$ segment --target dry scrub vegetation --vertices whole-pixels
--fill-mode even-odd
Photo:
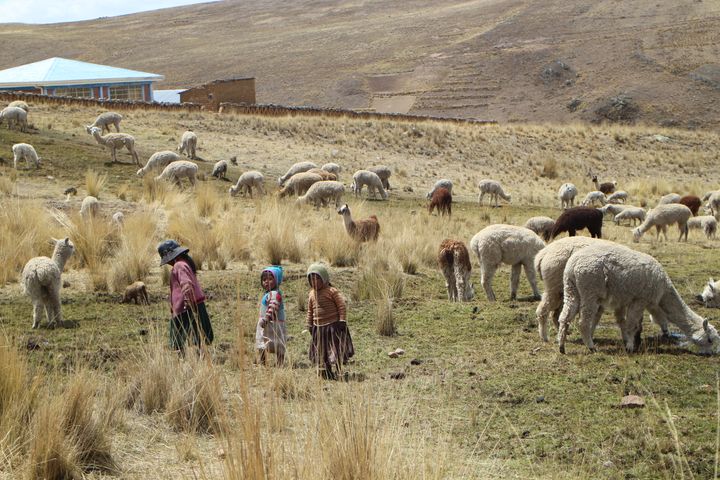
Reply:
[[[382,230],[378,243],[358,245],[350,240],[336,211],[295,205],[292,199],[229,197],[229,182],[206,180],[189,190],[137,177],[129,157],[120,156],[124,164],[109,165],[104,151],[81,128],[97,111],[73,107],[52,109],[39,106],[30,111],[37,134],[0,131],[1,150],[19,140],[33,144],[45,161],[40,171],[0,168],[0,325],[0,476],[11,478],[292,478],[543,478],[712,476],[714,470],[718,359],[699,357],[660,340],[656,327],[648,325],[641,354],[626,356],[609,315],[596,333],[600,354],[587,355],[576,337],[565,357],[537,340],[533,301],[508,302],[508,269],[502,269],[495,280],[499,301],[492,305],[480,297],[468,304],[449,304],[435,258],[437,246],[446,236],[466,240],[491,222],[521,224],[532,215],[558,216],[555,194],[560,183],[572,180],[583,194],[593,188],[585,174],[589,167],[629,192],[632,204],[651,204],[668,191],[700,194],[719,185],[715,164],[720,141],[716,133],[619,127],[555,126],[489,126],[309,118],[262,118],[208,114],[127,112],[122,128],[135,136],[143,162],[155,151],[174,147],[185,128],[199,133],[200,169],[207,174],[214,161],[236,155],[240,166],[229,169],[231,181],[248,169],[262,170],[272,193],[275,179],[296,161],[338,162],[347,185],[354,169],[382,163],[393,169],[391,198],[387,203],[345,197],[356,219],[377,214]],[[306,265],[319,259],[331,265],[333,281],[349,300],[349,322],[357,353],[343,382],[322,381],[308,362],[305,327]],[[180,358],[165,349],[167,325],[167,271],[157,266],[156,243],[170,236],[189,246],[198,266],[217,337],[209,351]],[[23,265],[33,256],[50,254],[49,237],[70,236],[78,249],[64,273],[63,313],[77,328],[31,331],[31,305],[16,282]],[[285,368],[259,367],[252,362],[260,267],[279,262],[287,269],[283,287],[291,339]],[[694,232],[688,245],[645,240],[637,247],[658,257],[688,301],[714,272],[716,241]],[[427,214],[424,193],[443,176],[455,181],[453,219]],[[513,196],[513,204],[499,209],[476,206],[476,182],[485,177],[498,179]],[[120,291],[136,279],[148,283],[151,306],[120,305]],[[101,216],[85,223],[77,213],[81,199],[92,191],[100,195]],[[646,410],[631,411],[615,408],[626,393],[642,394],[649,401]],[[604,237],[630,244],[630,230],[605,222]],[[65,201],[62,191],[69,186],[78,186],[79,196]],[[126,214],[122,227],[108,221],[116,210]],[[408,353],[395,360],[386,354],[399,346]],[[522,281],[520,297],[530,293]]]

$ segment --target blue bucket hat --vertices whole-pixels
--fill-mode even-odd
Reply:
[[[168,263],[173,260],[180,255],[189,251],[189,248],[180,246],[179,243],[174,240],[166,240],[158,245],[158,253],[161,258],[160,266],[164,265]]]
[[[276,284],[276,288],[280,288],[279,287],[283,279],[283,270],[281,266],[274,265],[264,268],[261,273],[261,280],[262,282],[262,277],[265,272],[270,272],[273,276],[275,280]]]

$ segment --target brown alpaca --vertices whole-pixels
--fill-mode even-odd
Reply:
[[[315,169],[308,170],[308,173],[316,173],[314,174],[320,175],[323,181],[335,181],[337,180],[337,176],[333,173],[317,168],[313,168]]]
[[[429,203],[428,208],[429,214],[432,214],[433,210],[437,208],[439,215],[442,216],[446,214],[451,217],[452,194],[445,188],[437,188],[433,193]]]
[[[474,295],[473,287],[470,282],[471,270],[472,270],[468,250],[463,242],[450,239],[444,239],[440,245],[438,253],[438,263],[446,281],[446,286],[449,300],[454,301],[470,301]]]
[[[687,206],[691,211],[693,216],[697,216],[698,211],[701,205],[701,201],[699,197],[692,195],[686,195],[681,198],[678,203]]]
[[[596,188],[596,190],[600,191],[606,195],[616,192],[615,191],[617,183],[616,181],[599,183],[597,175],[591,173],[591,178]]]
[[[121,303],[129,303],[133,300],[135,304],[145,303],[143,304],[149,305],[150,303],[145,284],[141,281],[137,281],[126,287]]]
[[[337,213],[342,215],[346,229],[346,230],[350,237],[359,242],[376,241],[380,231],[380,225],[376,216],[372,215],[366,219],[354,221],[351,216],[350,210],[347,204],[343,204],[337,211]]]

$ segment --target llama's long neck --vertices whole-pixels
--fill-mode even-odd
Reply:
[[[702,328],[703,318],[690,309],[686,303],[682,299],[674,286],[670,285],[665,294],[661,299],[660,303],[660,307],[665,313],[669,322],[677,326],[688,338],[692,338],[697,331]]]
[[[345,211],[342,216],[343,216],[344,224],[347,232],[351,232],[355,229],[355,225],[352,219],[351,214],[349,211]]]
[[[600,190],[600,183],[597,178],[598,177],[594,177],[592,180],[593,184],[594,183],[596,190]]]

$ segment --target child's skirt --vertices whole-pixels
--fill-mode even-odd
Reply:
[[[323,365],[327,370],[331,370],[333,366],[340,366],[346,363],[354,354],[354,348],[350,333],[346,322],[342,321],[337,321],[331,324],[320,326],[311,326],[312,341],[309,351],[309,358],[316,365]]]
[[[284,355],[286,347],[286,340],[287,336],[286,331],[286,326],[284,321],[274,321],[270,322],[266,322],[265,327],[262,328],[259,321],[256,328],[256,349],[266,351],[266,352]]]

